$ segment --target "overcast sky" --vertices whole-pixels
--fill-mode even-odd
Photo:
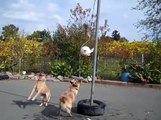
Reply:
[[[65,25],[67,24],[67,20],[70,19],[70,9],[74,9],[77,3],[81,3],[79,4],[84,8],[82,9],[89,8],[93,9],[94,0],[0,0],[0,31],[2,31],[2,27],[9,24],[13,24],[20,28],[20,30],[24,30],[27,34],[31,34],[33,31],[47,29],[51,31],[55,31],[58,23]],[[143,36],[142,32],[138,33],[138,29],[133,25],[137,23],[137,21],[143,18],[143,13],[138,11],[132,10],[132,7],[136,6],[137,2],[137,0],[101,0],[100,19],[100,25],[103,25],[103,21],[106,19],[108,20],[108,24],[110,28],[110,31],[106,34],[110,36],[114,30],[118,30],[120,33],[121,37],[125,37],[129,40],[131,41],[136,40],[141,40],[141,36],[142,38]]]

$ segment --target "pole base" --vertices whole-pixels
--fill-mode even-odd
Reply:
[[[104,114],[105,113],[105,109],[106,105],[104,102],[96,100],[93,100],[93,104],[91,106],[90,103],[90,99],[83,99],[85,100],[80,100],[77,105],[77,112],[80,114],[92,116],[99,116]]]

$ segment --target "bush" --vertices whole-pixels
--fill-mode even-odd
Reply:
[[[11,66],[6,64],[2,62],[1,64],[0,62],[0,71],[4,71],[2,72],[8,71],[12,71],[12,67]]]
[[[81,76],[85,78],[92,75],[92,64],[90,63],[88,64],[83,64],[81,67]]]
[[[50,70],[51,70],[51,74],[55,76],[61,75],[64,76],[68,76],[68,77],[72,75],[73,74],[73,70],[72,67],[65,62],[60,60],[57,60],[53,62],[49,62]]]
[[[125,65],[124,69],[123,67],[124,71],[131,73],[130,74],[130,81],[134,82],[138,82],[147,83],[157,84],[161,83],[161,61],[157,60],[152,60],[154,61],[150,61],[150,62],[143,65],[139,64],[131,64]]]
[[[92,64],[84,64],[79,67],[81,67],[80,72],[79,69],[75,70],[75,69],[70,66],[72,65],[70,65],[66,62],[62,60],[57,60],[53,62],[49,62],[50,70],[51,74],[55,76],[61,75],[64,76],[69,77],[73,75],[78,75],[78,73],[81,72],[81,76],[85,78],[88,76],[91,76],[92,74]]]

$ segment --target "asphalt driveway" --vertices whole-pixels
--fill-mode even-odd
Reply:
[[[61,116],[61,120],[161,120],[161,90],[159,89],[146,88],[132,87],[119,86],[109,85],[96,85],[95,88],[94,99],[100,100],[106,102],[107,105],[105,114],[103,116],[99,116],[93,117],[77,114],[76,109],[76,104],[73,110],[73,117],[65,117]],[[35,82],[34,80],[2,80],[0,83],[0,120],[51,120],[58,119],[57,113],[58,107],[58,103],[59,95],[67,89],[70,83],[66,82],[52,82],[48,81],[47,83],[51,89],[52,95],[51,101],[48,107],[39,107],[40,102],[39,98],[33,102],[26,100],[28,95],[29,95],[33,86]],[[80,89],[78,94],[76,103],[82,99],[88,99],[90,96],[90,84],[83,84]]]

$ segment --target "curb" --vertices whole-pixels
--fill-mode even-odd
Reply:
[[[161,89],[161,84],[148,84],[138,83],[124,82],[120,81],[106,80],[96,80],[95,84],[96,82],[97,84],[110,85],[115,85],[120,86],[131,87],[135,87],[150,88]]]
[[[161,84],[148,84],[138,83],[124,82],[120,81],[108,80],[97,79],[95,82],[96,84],[105,85],[113,85],[117,86],[130,87],[135,87],[146,88],[161,89]],[[68,82],[71,80],[69,79],[65,79],[61,81],[51,81],[53,82]],[[17,79],[13,78],[8,78],[10,79],[6,79],[0,80],[0,81],[7,80],[22,80],[24,79],[19,79],[15,78]],[[82,82],[85,84],[89,84],[92,82]],[[32,80],[34,79],[29,79]],[[50,81],[52,80],[48,80]]]
[[[98,79],[94,82],[97,84],[104,85],[113,85],[118,86],[131,87],[135,87],[146,88],[161,89],[161,84],[148,84],[138,83],[126,82],[120,81],[108,80],[104,80]],[[61,82],[68,82],[71,80],[69,79],[65,79]],[[92,82],[82,82],[85,84],[89,84]]]

